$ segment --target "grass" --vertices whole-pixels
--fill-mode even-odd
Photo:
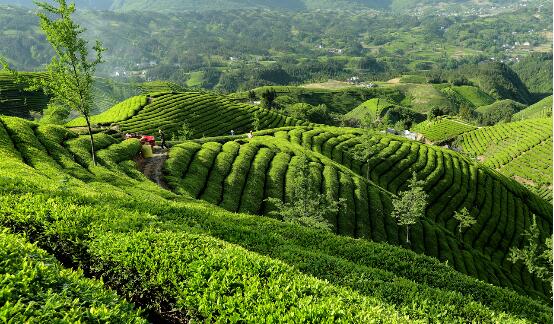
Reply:
[[[490,96],[477,87],[473,86],[453,86],[443,90],[457,98],[453,99],[461,103],[469,104],[470,107],[478,107],[490,105],[494,103],[495,99]]]

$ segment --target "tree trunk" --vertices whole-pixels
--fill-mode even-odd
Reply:
[[[91,124],[90,123],[89,117],[88,115],[84,115],[86,121],[89,134],[90,138],[91,148],[91,152],[92,156],[93,164],[95,167],[97,165],[96,160],[95,149],[94,140],[92,132]]]
[[[370,174],[369,161],[370,161],[368,158],[367,162],[367,166],[366,177],[369,182],[370,180]]]
[[[406,225],[406,243],[408,244],[410,243],[409,238],[409,225]]]

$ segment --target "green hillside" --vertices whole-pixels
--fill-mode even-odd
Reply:
[[[516,121],[519,120],[527,119],[542,118],[551,117],[552,113],[553,103],[552,96],[550,96],[524,109],[517,113],[512,116],[512,120]]]
[[[463,150],[476,156],[486,165],[497,170],[501,173],[513,178],[531,188],[538,191],[547,200],[552,200],[552,121],[549,117],[541,119],[531,119],[488,127],[484,127],[474,131],[462,134],[458,144]]]
[[[521,103],[528,104],[532,102],[532,97],[527,88],[518,75],[508,66],[502,63],[491,62],[477,65],[478,66],[469,66],[461,70],[461,73],[465,74],[474,84],[497,100],[510,99]]]
[[[286,321],[327,322],[509,322],[524,321],[546,323],[552,321],[552,310],[547,303],[525,297],[505,288],[496,287],[457,272],[451,267],[434,259],[386,244],[333,235],[263,217],[232,213],[161,189],[138,172],[132,159],[141,151],[137,140],[122,141],[101,133],[95,135],[100,166],[92,166],[87,139],[58,126],[41,126],[16,118],[0,117],[0,193],[0,225],[11,232],[24,234],[37,245],[31,246],[11,234],[2,234],[0,253],[4,253],[6,244],[9,257],[0,261],[14,266],[0,268],[0,274],[17,274],[26,287],[31,288],[37,278],[36,272],[20,272],[18,259],[27,258],[26,267],[47,258],[38,248],[48,251],[68,265],[84,269],[87,276],[102,277],[102,282],[71,277],[82,285],[64,285],[63,298],[72,299],[71,291],[79,291],[79,302],[73,317],[69,317],[64,308],[55,307],[31,313],[26,305],[33,299],[55,295],[61,283],[69,283],[64,275],[56,280],[56,261],[47,260],[49,268],[39,267],[55,275],[46,279],[56,286],[34,285],[32,295],[15,294],[19,306],[10,309],[9,317],[23,320],[67,318],[84,321],[95,320],[87,314],[101,314],[102,321],[125,322],[143,322],[129,306],[100,288],[101,283],[142,309],[141,316],[152,321],[225,321],[235,318],[257,323],[271,319]]]
[[[453,118],[440,117],[434,120],[428,120],[418,124],[411,130],[424,135],[426,139],[432,142],[440,143],[451,140],[462,134],[476,129],[477,127],[460,120]]]
[[[404,94],[396,89],[383,87],[377,88],[348,87],[339,89],[331,89],[309,88],[289,86],[266,86],[253,89],[259,99],[262,93],[269,89],[275,90],[278,96],[275,102],[284,104],[293,103],[307,103],[315,106],[323,104],[327,106],[332,112],[343,114],[347,113],[369,99],[374,98],[378,98],[385,99],[391,102],[400,102],[405,98]],[[248,92],[240,92],[229,95],[233,98],[239,100],[247,100],[248,96]]]
[[[32,112],[41,113],[46,107],[49,101],[49,98],[41,92],[29,92],[22,90],[26,88],[26,86],[22,84],[17,84],[11,74],[0,72],[0,114],[3,115],[16,116],[29,119],[33,117]],[[36,74],[23,74],[22,78],[38,76]]]
[[[375,98],[363,103],[348,113],[343,116],[348,120],[353,120],[364,121],[368,119],[375,121],[376,120],[386,120],[392,124],[401,119],[410,119],[417,122],[425,119],[425,116],[410,109],[399,106],[392,103],[385,99]]]
[[[459,105],[462,105],[470,107],[479,107],[489,105],[495,102],[495,99],[490,96],[477,87],[471,86],[453,86],[441,90],[446,93],[448,97],[452,97],[452,100]]]
[[[196,92],[178,93],[161,92],[131,98],[115,106],[101,114],[92,117],[91,122],[102,126],[117,126],[120,131],[131,133],[155,134],[160,128],[170,134],[177,134],[185,123],[192,131],[194,138],[225,135],[234,130],[236,134],[245,133],[253,129],[256,117],[259,121],[259,128],[271,128],[296,125],[305,125],[309,123],[288,117],[279,113],[255,106],[233,102],[224,97]],[[86,126],[84,118],[78,118],[66,124],[71,127]]]
[[[516,289],[544,291],[545,287],[539,282],[514,275],[515,268],[506,260],[509,247],[521,240],[521,233],[516,229],[529,221],[533,214],[540,215],[543,228],[551,228],[551,206],[515,182],[470,161],[455,152],[377,133],[370,135],[375,151],[368,164],[361,164],[353,160],[350,153],[360,142],[360,130],[328,128],[301,128],[276,130],[273,138],[268,136],[270,132],[263,132],[251,141],[233,141],[232,137],[218,139],[217,142],[187,142],[173,149],[166,166],[171,185],[180,192],[185,192],[229,210],[265,214],[272,208],[262,201],[267,197],[285,198],[296,155],[307,154],[313,162],[322,191],[330,190],[334,196],[347,199],[349,206],[330,221],[337,233],[397,244],[401,244],[403,232],[388,215],[390,208],[390,193],[397,193],[405,188],[407,181],[415,171],[420,179],[425,180],[431,203],[427,211],[427,218],[415,229],[416,238],[409,248],[449,262],[457,270],[497,285],[505,285]],[[456,221],[452,218],[453,212],[465,206],[471,211],[480,223],[465,233],[462,243],[455,236]],[[368,172],[373,184],[363,179]]]
[[[514,70],[525,84],[534,97],[542,98],[545,96],[551,95],[553,91],[552,78],[553,80],[553,65],[552,52],[548,53],[533,53],[523,58],[517,63],[512,66]]]

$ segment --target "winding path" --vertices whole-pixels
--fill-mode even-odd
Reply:
[[[158,146],[153,148],[153,158],[145,158],[140,165],[140,169],[143,173],[143,174],[164,189],[171,190],[167,184],[164,180],[163,175],[163,168],[164,164],[168,157],[168,149],[162,149]]]

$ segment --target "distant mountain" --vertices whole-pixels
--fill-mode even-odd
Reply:
[[[430,5],[440,3],[473,3],[473,1],[467,0],[425,0],[421,1],[411,0],[280,0],[276,1],[268,0],[212,0],[208,1],[202,0],[159,0],[155,2],[143,0],[73,0],[79,8],[99,10],[130,11],[136,10],[141,11],[152,11],[161,12],[193,10],[220,10],[253,8],[276,9],[299,10],[332,9],[383,9],[404,10],[424,5]],[[27,6],[33,6],[33,0],[0,0],[0,4],[7,4]],[[516,2],[512,0],[494,0],[490,2],[499,3]]]

